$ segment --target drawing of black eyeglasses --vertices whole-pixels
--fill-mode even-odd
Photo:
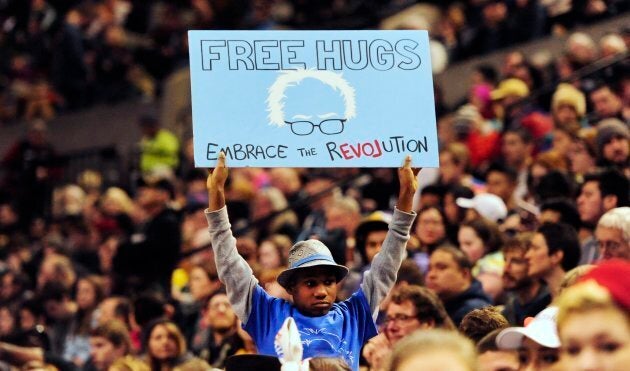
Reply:
[[[322,120],[319,124],[315,124],[310,121],[301,120],[292,122],[286,121],[284,122],[291,127],[291,131],[295,134],[300,136],[304,136],[309,135],[313,132],[316,126],[323,134],[330,135],[334,135],[343,132],[344,128],[344,123],[348,120],[344,119],[325,119],[327,120]]]

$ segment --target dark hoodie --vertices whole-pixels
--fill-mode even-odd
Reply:
[[[461,293],[445,301],[444,304],[446,310],[456,327],[459,327],[459,325],[464,316],[472,310],[482,308],[492,304],[492,301],[482,289],[481,283],[474,278],[469,288]]]

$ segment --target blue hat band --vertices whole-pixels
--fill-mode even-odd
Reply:
[[[330,262],[334,264],[336,264],[332,259],[330,256],[322,254],[316,254],[304,258],[297,261],[291,265],[291,268],[296,268],[304,264],[314,260],[325,260]]]

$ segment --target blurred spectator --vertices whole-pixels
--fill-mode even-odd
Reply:
[[[583,32],[573,32],[568,38],[565,45],[565,54],[567,57],[569,62],[574,70],[579,69],[593,62],[597,59],[598,55],[597,45],[591,36]]]
[[[370,340],[364,347],[362,353],[372,369],[383,369],[394,346],[401,340],[407,337],[416,331],[424,331],[435,328],[452,331],[456,329],[438,297],[432,292],[426,288],[414,285],[409,285],[394,290],[385,311],[386,315],[383,324],[383,332]]]
[[[513,212],[517,209],[517,198],[516,191],[520,184],[521,196],[525,194],[526,190],[526,183],[527,173],[524,174],[523,182],[520,183],[520,176],[516,169],[509,166],[498,163],[490,165],[486,173],[486,188],[488,193],[498,196],[503,202],[507,208],[509,214]]]
[[[458,333],[439,329],[435,329],[427,331],[420,331],[415,333],[398,343],[392,352],[390,364],[387,370],[392,371],[409,371],[421,369],[443,369],[469,371],[473,371],[477,369],[476,351],[471,341]]]
[[[143,347],[146,351],[145,360],[150,366],[152,370],[158,369],[162,370],[189,369],[193,370],[200,369],[209,369],[210,367],[206,362],[192,355],[188,352],[186,342],[180,330],[175,323],[165,319],[158,319],[146,325],[144,330],[146,334],[143,343]]]
[[[417,239],[420,245],[416,248],[412,246],[410,247],[425,252],[430,253],[437,247],[444,244],[448,244],[446,232],[447,220],[443,212],[440,208],[433,206],[429,206],[418,211],[418,220],[416,225],[414,228],[414,235]]]
[[[563,345],[563,362],[565,367],[569,369],[600,368],[623,369],[628,361],[628,346],[630,346],[630,331],[628,313],[630,313],[630,302],[627,289],[630,284],[628,280],[630,276],[630,264],[626,261],[616,261],[612,260],[601,264],[582,277],[579,283],[567,289],[558,300],[558,334]],[[600,344],[601,339],[606,339],[607,343],[616,345],[606,351],[595,344]]]
[[[250,219],[252,223],[249,233],[259,242],[268,237],[275,234],[281,234],[286,236],[292,240],[297,237],[298,223],[298,217],[292,210],[288,209],[288,203],[281,191],[273,187],[265,187],[257,191],[252,201],[252,206],[250,210]]]
[[[214,294],[207,302],[207,306],[203,320],[207,323],[207,328],[205,332],[199,335],[202,341],[195,341],[199,344],[196,353],[213,367],[218,368],[224,367],[226,358],[236,354],[246,354],[251,352],[251,338],[239,328],[239,322],[234,312],[225,292],[219,291]]]
[[[491,304],[491,300],[483,291],[480,282],[473,278],[471,273],[472,265],[466,256],[462,251],[452,247],[438,247],[431,255],[429,269],[427,273],[426,282],[427,287],[435,292],[443,302],[447,312],[457,327],[465,315],[474,309],[480,308]]]
[[[468,313],[462,320],[458,328],[459,332],[466,336],[476,344],[484,337],[493,331],[509,327],[509,324],[498,308],[491,306],[487,306],[487,307],[476,309]]]
[[[585,174],[593,172],[596,168],[597,150],[595,142],[595,138],[598,130],[594,128],[583,128],[578,131],[576,138],[574,138],[568,156],[570,167],[570,171],[578,182],[582,182]]]
[[[515,371],[519,369],[519,362],[517,352],[512,350],[503,350],[499,349],[496,343],[496,338],[503,328],[499,328],[492,331],[478,341],[476,346],[478,354],[479,371]]]
[[[70,10],[65,16],[54,39],[54,45],[51,49],[51,80],[58,91],[64,96],[66,109],[74,109],[83,108],[87,103],[88,68],[85,62],[85,49],[83,43],[82,29],[88,25],[89,19],[87,14],[89,10],[87,6],[79,7]]]
[[[292,245],[292,241],[285,235],[279,234],[274,234],[261,242],[258,249],[258,259],[263,269],[273,269],[286,266],[287,264],[288,251]]]
[[[55,150],[47,136],[47,124],[41,120],[37,120],[30,123],[25,137],[14,143],[4,155],[1,163],[6,170],[6,177],[3,182],[6,190],[16,199],[19,210],[20,217],[23,223],[29,223],[35,216],[48,216],[53,182],[60,175]]]
[[[591,119],[591,123],[595,124],[604,119],[611,118],[616,118],[623,121],[625,119],[622,112],[623,104],[621,98],[611,85],[601,82],[597,86],[592,89],[589,94],[589,98],[593,108],[594,117]]]
[[[582,224],[581,234],[582,256],[580,263],[584,264],[593,262],[597,259],[598,253],[593,234],[596,224],[599,219],[605,212],[614,208],[630,205],[630,201],[628,197],[629,182],[627,178],[617,171],[613,170],[608,170],[602,172],[587,174],[584,180],[581,191],[577,199],[577,204],[578,210]]]
[[[608,57],[616,55],[625,53],[628,49],[622,37],[617,34],[612,33],[604,36],[599,40],[599,46],[601,53],[602,57]]]
[[[39,268],[36,285],[40,291],[47,284],[53,282],[64,286],[66,289],[71,290],[74,286],[76,279],[76,272],[69,258],[61,254],[51,253],[44,257]]]
[[[291,168],[274,168],[269,170],[270,185],[281,191],[291,206],[301,197],[302,187],[302,181],[300,177],[300,174],[297,169]],[[299,222],[303,222],[303,218],[305,217],[303,208],[295,209]]]
[[[627,124],[618,119],[611,118],[600,121],[597,126],[597,138],[596,136],[599,164],[605,167],[615,167],[627,176],[630,169],[630,130]]]
[[[354,266],[344,280],[339,292],[337,296],[345,300],[359,288],[365,272],[370,269],[371,263],[374,257],[380,250],[385,238],[391,218],[390,214],[380,211],[375,211],[364,218],[356,228],[354,237],[355,243],[355,252],[361,257],[354,262]]]
[[[148,175],[162,169],[168,169],[174,172],[179,163],[179,152],[180,146],[179,139],[172,134],[169,130],[160,127],[158,120],[154,116],[146,115],[139,118],[139,122],[142,132],[142,137],[139,144],[140,148],[140,170],[143,174]]]
[[[438,297],[431,291],[425,288],[414,285],[401,287],[394,291],[386,310],[386,317],[384,321],[384,333],[391,345],[395,345],[401,339],[418,329],[441,328],[447,330],[455,330],[455,326],[452,322]]]
[[[571,226],[577,231],[579,231],[581,225],[580,218],[576,205],[568,198],[553,198],[546,201],[540,205],[540,214],[538,219],[540,224],[547,222],[554,223],[558,223],[560,222],[565,223]]]
[[[518,181],[513,196],[521,200],[525,197],[527,185],[527,171],[533,160],[534,151],[536,147],[533,135],[526,128],[518,128],[505,130],[502,140],[501,155],[502,153],[505,165],[518,171]],[[503,200],[508,203],[506,199]]]
[[[461,207],[456,200],[460,198],[465,199],[472,199],[474,195],[470,188],[461,186],[454,186],[446,189],[443,199],[444,213],[446,215],[449,227],[447,232],[449,239],[454,241],[457,239],[458,225],[465,220],[467,208]]]
[[[579,265],[572,269],[567,272],[564,277],[561,283],[560,287],[559,294],[563,293],[565,289],[574,285],[585,275],[592,269],[596,266],[592,264],[587,264],[585,265]]]
[[[526,83],[519,79],[515,78],[508,78],[508,79],[501,81],[496,89],[492,90],[491,97],[495,113],[500,129],[512,127],[512,123],[520,113],[521,109],[517,109],[517,102],[530,95],[530,90]]]
[[[556,224],[546,223],[539,227],[533,236],[525,257],[528,263],[528,275],[535,279],[541,279],[545,281],[548,286],[552,296],[557,295],[560,284],[566,272],[578,265],[580,257],[580,246],[577,233],[573,228],[566,224],[560,223]]]
[[[168,180],[160,180],[152,183],[141,181],[138,188],[137,203],[146,215],[146,219],[142,225],[138,227],[128,241],[124,241],[118,248],[113,261],[113,269],[116,275],[115,293],[128,293],[139,292],[146,289],[158,290],[166,293],[170,292],[170,283],[171,273],[179,260],[181,237],[179,216],[167,205],[174,195],[173,185]],[[148,262],[146,258],[147,254],[152,257]]]
[[[74,331],[78,328],[77,315],[78,307],[76,302],[72,301],[70,289],[58,282],[48,282],[48,283],[42,287],[41,292],[40,299],[44,307],[48,327],[47,331],[50,335],[51,341],[51,351],[55,354],[63,357],[68,361],[76,361],[68,357],[80,351],[89,351],[89,345],[86,338],[82,341],[72,342],[71,348],[67,346],[71,343],[68,340],[74,335]],[[85,362],[85,359],[80,360]]]
[[[193,339],[207,328],[207,324],[203,317],[208,299],[220,288],[220,283],[215,265],[213,261],[207,261],[193,265],[188,276],[188,285],[189,298],[185,297],[181,294],[172,296],[180,301],[180,309],[182,318],[180,322],[182,326],[182,331],[190,344],[191,342],[191,349],[196,350],[196,344]]]
[[[582,124],[582,121],[586,113],[586,97],[580,90],[569,84],[561,83],[558,86],[553,96],[551,111],[557,129],[565,126],[565,128],[574,123]]]
[[[510,327],[502,330],[496,338],[496,342],[500,350],[518,350],[519,369],[550,370],[556,366],[560,358],[560,342],[556,330],[556,320],[558,309],[557,307],[550,307],[540,312],[523,327]]]
[[[512,37],[515,36],[509,31],[508,14],[508,8],[506,3],[502,1],[487,1],[481,5],[481,21],[479,25],[473,29],[473,34],[468,44],[466,45],[467,55],[472,55],[480,53],[488,53],[497,50],[506,46],[513,41]]]
[[[503,289],[501,279],[504,269],[504,259],[501,250],[503,240],[498,227],[495,223],[481,219],[477,219],[460,225],[458,236],[459,247],[466,255],[468,259],[473,266],[471,272],[473,276],[481,283],[483,291],[487,294],[494,300],[500,295]]]
[[[439,184],[446,186],[460,185],[469,186],[473,183],[471,177],[468,173],[469,161],[469,152],[465,145],[458,143],[452,143],[440,149],[440,173]]]
[[[122,322],[116,321],[112,321],[96,327],[90,333],[90,361],[94,366],[94,370],[101,371],[109,370],[111,365],[119,359],[130,353],[132,349],[128,330]]]
[[[595,232],[595,236],[599,250],[600,260],[621,259],[628,261],[630,258],[630,207],[626,206],[612,209],[603,214],[598,223]]]
[[[361,220],[361,213],[360,206],[356,200],[351,197],[345,196],[340,198],[336,198],[325,207],[326,225],[326,234],[320,237],[330,247],[336,261],[345,264],[346,258],[353,256],[345,251],[350,250],[354,251],[355,245],[355,232]]]
[[[458,197],[455,201],[457,206],[466,209],[466,215],[463,221],[473,221],[482,218],[493,223],[500,223],[508,216],[508,210],[503,200],[497,195],[490,193],[480,193],[471,198]]]
[[[531,239],[531,234],[522,234],[506,242],[502,250],[505,258],[505,268],[502,279],[505,292],[503,299],[504,305],[503,314],[511,325],[518,326],[524,323],[525,318],[535,315],[549,305],[551,301],[551,296],[548,286],[544,281],[529,275],[529,266],[526,255]]]

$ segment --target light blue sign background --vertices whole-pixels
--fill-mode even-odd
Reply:
[[[227,148],[227,164],[233,167],[400,167],[406,154],[411,154],[414,167],[438,167],[438,149],[428,37],[427,31],[400,31],[188,31],[189,42],[195,163],[199,167],[214,167],[219,150]],[[268,107],[269,89],[280,76],[304,68],[308,70],[326,70],[336,73],[354,89],[357,115],[345,122],[343,132],[327,136],[315,128],[312,134],[304,136],[293,134],[289,125],[273,126]],[[306,78],[286,89],[284,96],[284,121],[296,121],[293,114],[336,113],[335,118],[344,118],[346,107],[340,89],[335,90],[313,78]],[[316,123],[322,119],[315,117],[309,120]],[[352,46],[353,54],[348,53],[348,45]],[[364,46],[367,53],[358,52]],[[240,61],[234,56],[241,53]]]

